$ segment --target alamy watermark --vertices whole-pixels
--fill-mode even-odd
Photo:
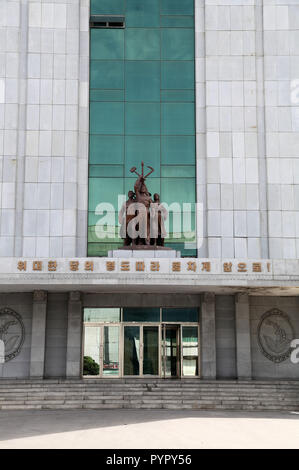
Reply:
[[[294,364],[298,364],[299,362],[299,339],[297,338],[298,339],[293,339],[291,342],[290,347],[295,349],[291,352],[290,358],[291,362]]]
[[[184,203],[174,202],[169,205],[165,203],[151,203],[150,207],[146,207],[143,203],[133,202],[127,205],[125,195],[118,195],[118,208],[115,208],[113,204],[106,202],[102,202],[97,205],[94,214],[100,217],[95,224],[95,237],[100,240],[106,239],[125,238],[127,234],[132,240],[139,238],[147,238],[156,239],[159,235],[167,240],[167,238],[184,240],[186,249],[200,248],[203,242],[204,212],[202,203]]]

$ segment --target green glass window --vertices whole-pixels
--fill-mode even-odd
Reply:
[[[142,27],[160,27],[160,0],[126,0],[126,7],[127,11],[126,16],[126,27],[130,28],[133,27],[141,28]]]
[[[196,169],[195,170],[195,166],[191,165],[187,166],[182,165],[176,166],[172,165],[170,166],[162,166],[161,169],[161,176],[164,177],[177,177],[175,178],[183,177],[187,177],[194,178]]]
[[[91,89],[90,92],[90,102],[95,101],[124,101],[124,90],[101,90]]]
[[[123,177],[124,173],[124,169],[123,165],[90,165],[89,170],[89,176],[92,177]]]
[[[188,15],[193,15],[194,13],[194,0],[161,0],[161,14],[164,15],[174,15],[176,14],[181,15],[179,14]]]
[[[198,322],[198,309],[194,308],[163,308],[162,311],[162,321],[167,322]]]
[[[116,243],[120,242],[119,233],[119,226],[116,212],[108,212],[105,210],[99,210],[96,212],[88,212],[88,234],[90,243]],[[98,210],[100,207],[98,205]]]
[[[118,226],[118,218],[116,213],[115,212],[111,212],[104,210],[106,211],[101,211],[100,215],[100,211],[95,212],[91,211],[88,212],[88,223],[89,227],[94,227],[102,217],[103,217],[107,218],[105,219],[111,221],[111,225],[116,226]],[[115,242],[115,240],[110,240],[110,242]],[[98,240],[93,240],[94,242],[98,242]],[[108,218],[106,217],[108,214]]]
[[[125,128],[126,134],[131,135],[156,135],[160,134],[160,103],[126,103],[125,113],[126,111],[125,120]]]
[[[124,30],[118,29],[91,29],[91,44],[90,48],[91,52],[91,59],[107,59],[111,60],[116,59],[123,59],[124,55]]]
[[[124,85],[124,61],[104,61],[92,60],[90,68],[91,73],[90,80],[90,85],[92,89],[122,89]]]
[[[194,123],[195,119],[195,112],[193,103],[162,103],[162,134],[167,135],[192,135],[195,131],[195,127]]]
[[[91,15],[121,16],[125,17],[125,27],[121,29],[90,29],[90,102],[89,183],[88,256],[107,256],[109,250],[119,248],[122,244],[119,234],[118,211],[118,195],[125,195],[134,188],[136,177],[129,172],[134,165],[140,172],[142,160],[147,165],[153,166],[155,170],[148,180],[148,189],[152,194],[159,193],[162,201],[170,205],[174,202],[181,204],[195,201],[196,172],[195,167],[195,99],[194,58],[194,0],[91,0]],[[169,214],[170,235],[165,244],[181,251],[183,255],[192,256],[196,253],[196,245],[192,248],[181,228],[174,225],[173,215]],[[107,227],[100,225],[103,235],[106,229],[110,239],[98,239],[99,221],[105,220],[105,216],[95,215],[95,208],[104,201],[115,206],[116,214]],[[195,234],[192,212],[192,234]]]
[[[115,250],[119,248],[120,244],[120,242],[116,243],[107,243],[107,240],[102,241],[104,242],[98,243],[93,243],[89,242],[88,245],[88,251],[87,253],[88,257],[102,257],[107,256],[107,253],[111,250]]]
[[[143,156],[144,162],[151,162],[150,165],[156,169],[152,176],[156,178],[160,176],[160,136],[125,136],[125,175],[129,175],[130,169],[136,165],[136,161],[139,161],[141,155]],[[132,180],[132,184],[134,185],[135,180]]]
[[[160,102],[160,61],[126,61],[125,77],[126,89],[125,97],[127,101],[155,101]]]
[[[194,90],[161,90],[161,101],[164,102],[193,102],[195,101],[194,94]]]
[[[126,60],[160,60],[160,33],[159,29],[126,29]]]
[[[116,15],[119,14],[123,14],[124,12],[125,1],[123,0],[91,0],[91,14],[95,15],[98,14],[112,14]]]
[[[185,164],[195,164],[195,137],[191,136],[167,136],[161,138],[161,164],[179,164],[183,162]]]
[[[162,29],[161,49],[162,53],[162,59],[167,60],[190,60],[194,59],[194,33],[192,29],[187,29],[179,28],[175,29],[170,28],[168,29]]]
[[[162,64],[162,89],[169,89],[178,90],[187,89],[194,90],[194,61],[163,61]]]
[[[158,327],[152,326],[144,326],[143,329],[143,375],[158,375],[159,371],[159,332]]]
[[[194,17],[192,16],[161,16],[161,27],[182,27],[184,28],[188,27],[193,28],[194,24]]]
[[[128,322],[160,322],[160,309],[158,308],[124,308],[123,311],[123,321]]]
[[[89,150],[90,156],[90,164],[122,164],[124,160],[124,136],[92,135],[90,137],[90,146]]]
[[[194,183],[195,183],[194,179],[190,178],[163,178],[161,184],[161,192],[162,200],[170,205],[173,202],[179,202],[183,201],[186,203],[190,203],[195,202],[195,187]]]
[[[123,184],[123,178],[89,178],[89,188],[90,186],[89,195],[89,211],[95,211],[98,204],[105,202],[108,202],[114,205],[116,209],[118,206],[118,195],[123,193],[124,189]],[[114,189],[117,188],[117,190]]]
[[[116,102],[91,102],[90,105],[90,130],[91,134],[124,134],[124,103]]]
[[[120,320],[120,308],[85,308],[84,311],[84,322],[119,322]]]

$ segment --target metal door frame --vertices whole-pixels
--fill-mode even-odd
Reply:
[[[156,378],[161,377],[161,363],[159,355],[161,350],[161,337],[160,332],[161,328],[161,324],[156,322],[123,322],[121,332],[122,330],[121,339],[121,360],[122,364],[121,369],[122,373],[122,377],[126,378],[130,378],[134,377],[139,378],[148,378],[152,377]],[[139,375],[124,375],[124,328],[127,326],[131,326],[139,327],[140,334],[139,355]],[[143,331],[144,327],[158,327],[158,375],[150,375],[148,374],[144,375],[143,372],[144,347],[143,338]]]
[[[87,323],[83,323],[83,336],[82,353],[83,351],[82,358],[82,378],[102,378],[117,379],[122,377],[122,366],[121,343],[122,342],[121,335],[121,323],[106,323],[91,322]],[[84,348],[85,340],[85,331],[86,327],[99,328],[100,332],[99,336],[99,375],[83,375]],[[118,361],[119,367],[117,375],[106,376],[103,372],[104,368],[103,369],[104,349],[104,328],[105,326],[109,327],[113,326],[118,328],[118,335],[119,339],[118,346]]]
[[[164,362],[164,374],[162,361],[166,361],[165,349],[166,345],[164,339],[165,339],[166,327],[172,327],[177,329],[177,375],[172,377],[177,379],[184,378],[200,378],[201,369],[200,366],[200,323],[190,322],[120,322],[93,322],[83,323],[82,348],[82,377],[87,378],[107,378],[111,379],[126,378],[159,378],[157,377],[166,378],[165,373],[166,370]],[[127,326],[134,326],[139,327],[140,334],[139,357],[139,375],[124,375],[124,328]],[[183,343],[182,341],[183,327],[197,327],[198,331],[198,375],[194,376],[183,376]],[[118,352],[119,368],[118,375],[105,376],[103,373],[104,343],[104,326],[113,326],[119,328],[119,343]],[[96,327],[100,329],[99,367],[99,375],[83,375],[84,348],[85,338],[85,331],[86,327]],[[144,346],[143,341],[143,327],[158,327],[158,375],[143,375]]]

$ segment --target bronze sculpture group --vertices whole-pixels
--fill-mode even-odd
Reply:
[[[138,177],[134,185],[134,191],[130,190],[128,193],[128,199],[123,205],[119,213],[119,221],[121,225],[120,235],[124,240],[124,247],[131,247],[131,249],[153,249],[157,247],[164,247],[164,241],[166,234],[164,222],[168,215],[166,208],[161,204],[159,194],[155,193],[152,200],[151,192],[150,194],[145,183],[146,179],[154,170],[152,167],[148,167],[151,171],[144,176],[144,163],[142,162],[142,171],[140,175],[136,170],[136,166],[131,169],[131,173],[135,173]]]

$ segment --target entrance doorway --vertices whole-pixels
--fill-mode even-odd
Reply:
[[[162,364],[162,375],[164,378],[169,377],[180,377],[181,366],[180,341],[180,325],[170,325],[162,324],[162,346],[161,350],[162,356],[161,360]]]
[[[125,321],[122,312],[116,312],[117,309],[93,309],[100,310],[95,317],[84,317],[88,320],[84,322],[83,353],[83,376],[96,376],[104,378],[131,377],[159,377],[166,378],[199,377],[199,322],[147,322]],[[159,319],[162,320],[162,313]]]

